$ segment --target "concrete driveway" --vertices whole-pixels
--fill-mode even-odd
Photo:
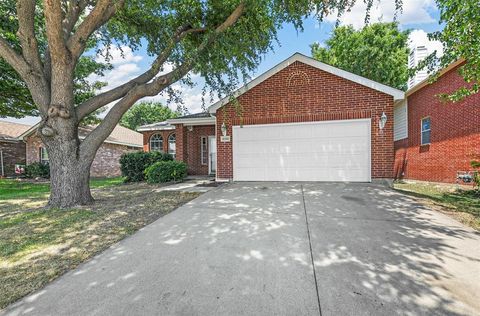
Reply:
[[[225,185],[204,195],[157,221],[39,291],[5,310],[6,315],[309,315],[405,315],[432,314],[467,315],[480,314],[480,301],[476,296],[480,291],[480,237],[472,230],[441,214],[424,208],[409,197],[376,184],[303,183],[239,183]]]

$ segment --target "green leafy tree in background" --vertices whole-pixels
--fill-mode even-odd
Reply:
[[[458,101],[468,96],[480,92],[480,1],[476,0],[435,0],[440,11],[440,23],[444,23],[445,27],[442,31],[430,34],[431,38],[441,41],[444,47],[444,53],[442,57],[438,58],[433,54],[426,59],[426,63],[431,71],[435,73],[434,69],[441,69],[461,58],[466,59],[466,64],[460,68],[460,73],[468,84],[467,86],[451,93],[444,93],[440,95],[444,100]]]
[[[325,47],[317,43],[311,45],[313,58],[328,64],[370,79],[399,89],[405,90],[407,86],[408,74],[408,56],[409,52],[408,45],[408,31],[400,31],[397,23],[376,23],[366,26],[360,30],[356,30],[351,26],[344,26],[338,27],[334,30],[332,35],[326,42]]]
[[[135,130],[142,125],[150,124],[164,121],[171,118],[177,117],[178,113],[172,110],[168,107],[158,102],[141,102],[134,105],[125,113],[120,121],[120,124],[125,127]]]

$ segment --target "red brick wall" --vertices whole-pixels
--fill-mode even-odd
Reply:
[[[149,131],[141,132],[143,135],[143,150],[146,152],[150,151],[149,145],[150,143],[150,137],[155,134],[160,134],[163,138],[163,150],[164,152],[168,152],[168,138],[170,135],[175,133],[175,130],[166,130],[162,131]]]
[[[0,150],[3,154],[3,160],[4,176],[15,176],[15,164],[26,164],[26,147],[24,141],[0,141]],[[1,168],[0,170],[0,177],[1,175]]]
[[[470,161],[474,159],[480,159],[480,93],[473,95],[460,102],[452,103],[442,103],[436,95],[440,93],[449,93],[467,85],[459,74],[458,75],[458,66],[442,76],[435,82],[417,91],[408,97],[408,138],[395,142],[395,177],[436,182],[456,182],[456,171],[471,170]],[[420,146],[421,128],[421,119],[427,116],[431,117],[431,145]]]
[[[121,175],[120,165],[119,160],[122,154],[137,151],[126,146],[108,143],[104,143],[98,150],[90,170],[91,177],[112,177]],[[40,138],[36,136],[31,136],[26,139],[26,163],[30,164],[34,162],[39,162],[39,148],[44,146]]]
[[[393,178],[394,149],[393,144],[393,97],[304,64],[298,61],[289,66],[253,88],[238,98],[241,116],[237,115],[233,105],[228,104],[217,111],[217,135],[221,135],[220,127],[225,120],[228,129],[227,135],[232,135],[232,125],[300,122],[366,118],[372,118],[372,178]],[[233,175],[232,154],[232,142],[222,143],[217,137],[217,177],[221,179],[231,179]],[[378,120],[384,110],[389,119],[382,134],[378,131]]]
[[[189,131],[186,127],[180,124],[176,125],[177,141],[177,160],[186,162],[188,166],[188,173],[192,175],[208,175],[209,171],[207,159],[207,164],[201,164],[201,137],[215,136],[215,126],[213,125],[192,126],[192,131]],[[207,149],[208,151],[208,144]]]

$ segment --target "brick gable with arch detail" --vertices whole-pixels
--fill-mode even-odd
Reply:
[[[394,101],[392,96],[303,63],[296,61],[239,96],[237,105],[228,103],[216,111],[217,123],[217,179],[233,179],[232,142],[220,142],[221,126],[225,121],[228,135],[232,135],[232,125],[243,125],[304,122],[371,118],[371,178],[393,178],[394,151],[393,142],[393,111]],[[378,126],[378,120],[384,111],[388,118],[385,128],[381,132]]]

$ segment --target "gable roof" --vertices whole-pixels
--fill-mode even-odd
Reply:
[[[312,58],[296,52],[295,54],[264,73],[238,89],[233,93],[233,97],[238,97],[254,87],[295,62],[300,62],[329,73],[378,91],[392,96],[396,102],[405,98],[405,93],[402,91],[397,89],[349,72],[318,61]],[[229,95],[210,106],[208,110],[211,113],[215,113],[217,109],[228,103],[231,100]]]
[[[9,122],[5,121],[0,121],[0,140],[7,140],[12,141],[19,140],[18,137],[31,128],[31,125],[22,124]]]
[[[104,143],[109,143],[127,146],[138,147],[143,147],[143,136],[142,134],[132,130],[119,125],[117,125],[109,136],[105,139]],[[79,127],[78,133],[80,139],[84,139],[97,125],[90,125],[88,126],[83,126]],[[38,123],[17,137],[19,139],[23,139],[27,137],[33,133],[38,128]]]

